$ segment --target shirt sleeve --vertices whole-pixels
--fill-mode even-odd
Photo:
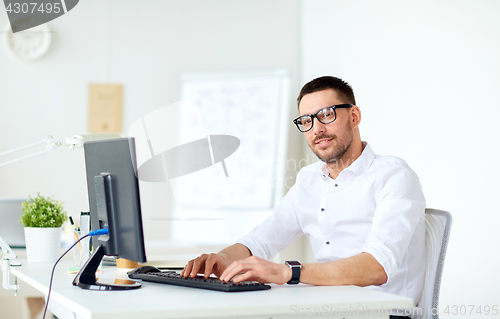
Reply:
[[[372,227],[362,251],[372,254],[384,269],[388,278],[387,282],[383,286],[387,284],[395,274],[405,255],[408,251],[408,247],[418,225],[424,217],[426,203],[418,177],[405,163],[402,168],[399,164],[394,168],[382,169],[382,173],[379,177],[379,187],[377,199],[377,204],[372,223]]]
[[[281,250],[291,244],[303,234],[296,215],[294,200],[297,189],[296,185],[294,185],[279,204],[272,215],[256,227],[247,235],[237,240],[237,242],[246,246],[251,252],[255,256],[265,259],[271,259]]]

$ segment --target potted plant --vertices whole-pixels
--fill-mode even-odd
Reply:
[[[54,200],[52,197],[43,197],[38,192],[35,198],[30,197],[28,201],[22,203],[22,212],[20,222],[23,224],[25,232],[27,255],[28,262],[55,262],[58,258],[60,254],[62,225],[67,219],[67,215],[63,208],[63,204],[59,201]]]

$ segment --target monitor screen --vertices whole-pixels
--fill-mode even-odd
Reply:
[[[109,228],[109,235],[102,235],[97,238],[93,238],[93,246],[103,246],[105,255],[118,257],[140,262],[146,261],[144,244],[138,179],[136,173],[135,143],[133,138],[121,138],[117,139],[87,142],[84,145],[85,160],[89,203],[91,218],[91,230]]]

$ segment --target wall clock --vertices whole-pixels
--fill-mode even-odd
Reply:
[[[8,24],[5,30],[5,35],[6,45],[10,52],[11,52],[17,57],[23,60],[33,60],[41,57],[48,51],[51,41],[51,34],[50,29],[46,23],[20,32],[13,33],[10,24]]]

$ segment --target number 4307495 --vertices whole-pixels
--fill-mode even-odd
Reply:
[[[41,3],[39,4],[35,2],[33,3],[9,3],[5,10],[9,13],[53,13],[57,13],[61,12],[60,3]]]
[[[478,305],[480,306],[472,305],[448,305],[443,312],[448,315],[491,315],[498,315],[498,305]]]

